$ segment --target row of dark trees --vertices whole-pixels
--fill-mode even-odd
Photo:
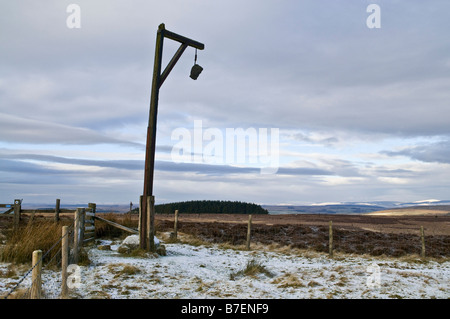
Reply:
[[[181,213],[202,214],[268,214],[267,210],[256,204],[237,201],[199,200],[195,201],[190,201],[171,203],[155,205],[155,210],[157,214],[173,214],[175,210],[178,210],[181,215]]]

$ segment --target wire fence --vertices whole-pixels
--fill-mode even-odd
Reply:
[[[84,242],[85,229],[89,229],[91,234],[95,234],[95,226],[93,233],[92,231],[95,212],[95,204],[91,204],[87,210],[91,217],[93,223],[85,224],[86,212],[86,208],[77,209],[73,222],[70,226],[62,226],[61,236],[36,260],[33,259],[31,267],[24,273],[7,293],[1,298],[6,299],[32,299],[37,297],[33,295],[33,287],[38,287],[39,291],[38,298],[43,299],[54,299],[61,298],[64,278],[62,274],[64,274],[62,262],[64,257],[64,253],[67,254],[69,264],[78,262],[79,251]],[[65,241],[67,252],[62,252],[64,246],[62,243],[64,239],[68,239]],[[33,272],[39,272],[39,276],[33,276]],[[90,241],[95,237],[90,237],[86,241]],[[42,252],[39,250],[33,252],[33,257],[36,252]]]
[[[46,299],[54,299],[60,297],[59,293],[62,283],[61,278],[50,278],[53,280],[46,280],[46,279],[55,275],[54,271],[50,269],[52,267],[60,270],[61,265],[61,259],[57,260],[59,255],[61,256],[62,249],[61,242],[67,235],[69,244],[74,242],[74,225],[71,225],[65,235],[61,235],[57,241],[33,264],[29,270],[24,273],[24,274],[12,288],[3,298],[7,299],[11,297],[23,299],[31,299],[31,289],[36,283],[37,278],[33,280],[30,276],[35,269],[41,265],[42,265],[41,273],[46,289],[42,291],[41,298]],[[44,264],[44,260],[49,256],[51,257]],[[68,247],[73,248],[73,244]]]

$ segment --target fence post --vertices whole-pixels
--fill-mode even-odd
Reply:
[[[424,228],[425,227],[421,226],[421,255],[422,258],[425,258],[425,241]]]
[[[147,233],[146,238],[147,236],[147,249],[151,252],[155,252],[156,250],[154,239],[155,232],[154,231],[154,217],[155,213],[154,202],[154,196],[147,196],[147,228],[146,226]]]
[[[21,200],[17,199],[15,199],[14,202],[14,230],[16,230],[18,228],[21,217]]]
[[[59,216],[60,210],[60,199],[56,199],[55,214],[55,222],[59,222],[60,218]]]
[[[68,261],[69,245],[68,230],[68,226],[63,226],[62,229],[62,253],[61,251],[62,257],[61,265],[62,269],[62,277],[61,296],[62,298],[66,298],[68,294],[67,277],[68,279],[67,273]]]
[[[32,280],[31,295],[31,299],[40,299],[42,290],[41,282],[42,260],[42,252],[41,250],[37,250],[33,252],[32,257],[32,264],[34,267],[32,271]]]
[[[177,210],[175,210],[175,214],[174,227],[174,239],[177,240],[177,236],[178,224],[178,217],[179,211]]]
[[[246,244],[247,250],[250,250],[250,241],[252,229],[252,215],[248,215],[248,219],[247,232],[247,246]]]
[[[247,236],[246,249],[249,250],[250,250],[251,233],[252,216],[253,215],[249,215],[248,221]]]
[[[332,258],[333,256],[333,236],[332,221],[330,221],[329,224],[329,257]]]
[[[73,261],[76,265],[78,262],[79,256],[79,252],[81,248],[83,241],[84,225],[84,221],[85,209],[83,208],[77,208],[75,212],[74,231],[74,238],[73,257]]]

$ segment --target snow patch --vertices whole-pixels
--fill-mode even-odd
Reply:
[[[95,246],[87,252],[92,263],[88,266],[80,266],[81,287],[72,289],[70,293],[78,298],[142,299],[147,298],[167,299],[180,298],[191,299],[224,298],[312,299],[323,298],[351,299],[370,298],[389,299],[396,298],[427,299],[434,298],[445,299],[450,298],[450,261],[405,262],[391,258],[352,256],[341,256],[332,260],[325,254],[297,255],[266,251],[241,251],[233,249],[225,249],[218,246],[192,246],[185,244],[166,244],[167,256],[147,258],[141,257],[125,257],[117,252],[117,243],[110,241],[101,241],[112,246],[112,250],[99,250]],[[50,295],[58,296],[60,287],[60,271],[44,270],[42,281],[44,290],[48,291]],[[231,274],[243,271],[250,260],[256,260],[274,275],[273,277],[263,276],[241,276],[233,279]],[[18,279],[1,277],[1,273],[6,273],[7,265],[0,263],[0,295],[4,294]],[[135,243],[135,237],[127,240]],[[27,277],[25,285],[30,284]]]

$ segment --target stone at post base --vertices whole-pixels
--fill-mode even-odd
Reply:
[[[124,254],[128,254],[134,250],[139,249],[140,245],[140,242],[139,235],[130,235],[123,240],[122,244],[118,247],[118,252]],[[166,256],[166,251],[165,246],[160,243],[159,239],[155,236],[154,241],[156,249],[156,253],[162,256]]]

